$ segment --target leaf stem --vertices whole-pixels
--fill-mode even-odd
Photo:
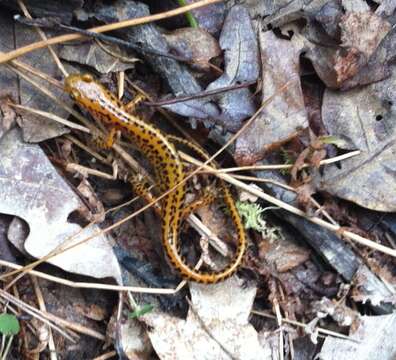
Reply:
[[[12,341],[14,336],[12,335],[13,336],[9,336],[9,338],[4,352],[1,356],[1,360],[6,360],[7,356],[8,353],[11,346]]]
[[[189,11],[185,13],[185,16],[190,26],[190,27],[194,28],[198,28],[199,26],[197,21],[190,11]],[[186,1],[187,0],[178,0],[178,2],[180,6],[184,6],[188,5]]]

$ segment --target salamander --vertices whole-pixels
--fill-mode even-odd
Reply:
[[[242,222],[232,197],[228,189],[224,186],[224,200],[230,212],[232,220],[237,230],[238,236],[238,244],[233,258],[227,267],[219,271],[210,271],[196,270],[190,267],[182,257],[179,251],[178,241],[179,231],[183,215],[184,200],[186,193],[185,174],[182,162],[174,146],[160,129],[129,113],[123,104],[106,88],[89,74],[71,74],[65,80],[65,90],[74,100],[78,104],[85,109],[95,118],[110,127],[119,129],[127,134],[134,142],[136,146],[147,158],[153,167],[160,191],[165,192],[174,188],[170,193],[163,197],[161,201],[162,227],[162,242],[166,253],[171,263],[183,278],[202,283],[214,283],[224,280],[233,274],[241,263],[246,249],[246,237]]]

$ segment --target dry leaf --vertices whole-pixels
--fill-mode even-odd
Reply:
[[[90,66],[102,74],[107,74],[110,72],[117,72],[135,68],[134,62],[139,61],[139,59],[131,57],[126,51],[120,49],[118,46],[110,44],[104,44],[100,47],[96,42],[91,41],[76,45],[68,44],[63,45],[59,53],[60,58],[80,64]],[[129,59],[126,63],[123,59]],[[107,49],[106,52],[103,47]]]
[[[395,160],[396,146],[395,124],[394,119],[396,99],[395,85],[396,77],[395,75],[390,78],[363,88],[351,90],[343,93],[326,90],[323,99],[322,116],[324,125],[330,135],[344,140],[345,144],[344,148],[350,150],[358,149],[362,151],[360,156],[346,160],[337,165],[325,166],[321,172],[316,172],[314,179],[317,188],[328,192],[334,195],[354,202],[364,207],[379,211],[396,211],[396,164]]]
[[[14,129],[5,135],[0,142],[0,151],[2,155],[0,161],[0,213],[18,216],[27,222],[30,230],[24,245],[27,252],[33,257],[40,258],[46,255],[63,243],[71,244],[91,236],[100,230],[96,225],[83,229],[78,225],[68,222],[69,215],[84,205],[55,170],[39,146],[22,143],[18,129]],[[99,235],[79,246],[65,252],[47,261],[58,266],[66,271],[99,278],[112,277],[121,283],[120,268],[105,235]],[[71,236],[75,236],[72,241],[66,242]]]
[[[19,123],[23,131],[23,139],[28,142],[38,142],[64,134],[70,131],[65,126],[51,120],[49,120],[31,114],[21,115]],[[54,101],[47,96],[43,94],[35,87],[23,79],[20,80],[19,96],[21,105],[44,110],[63,118],[68,116],[67,111],[62,108]],[[49,54],[48,49],[45,48],[20,57],[20,60],[36,69],[41,71],[52,77],[59,78],[61,74],[53,59]],[[15,43],[15,47],[21,47],[35,42],[41,40],[34,28],[27,27],[16,23],[14,37]],[[70,101],[69,96],[60,89],[56,88],[43,80],[27,75],[27,76],[40,85],[49,89],[54,96],[66,102]],[[0,84],[0,88],[8,85]]]
[[[300,131],[308,126],[308,121],[301,86],[298,79],[299,73],[299,57],[303,44],[298,40],[290,41],[277,38],[271,30],[260,34],[260,43],[263,73],[263,101],[271,96],[281,87],[291,80],[295,79],[285,91],[275,97],[265,108],[245,132],[236,140],[235,158],[238,163],[242,165],[252,164],[263,158],[266,152],[296,136]]]
[[[256,292],[256,288],[245,284],[236,277],[232,278],[222,283],[210,286],[197,284],[191,284],[191,294],[192,308],[189,312],[186,320],[181,320],[165,314],[154,312],[144,316],[144,321],[153,329],[148,333],[154,348],[161,359],[205,359],[209,360],[216,359],[230,359],[230,357],[241,359],[267,359],[270,352],[269,348],[259,344],[258,336],[252,325],[248,323],[248,319]]]
[[[210,59],[220,55],[221,50],[216,39],[203,29],[197,28],[180,28],[182,29],[177,29],[171,33],[164,35],[172,51],[178,55],[190,60],[192,65],[199,70],[204,71],[209,71],[211,68],[209,63]]]
[[[356,331],[350,335],[353,341],[341,339],[334,337],[327,337],[323,345],[320,353],[318,359],[325,360],[331,360],[335,359],[340,360],[354,359],[365,360],[394,360],[396,355],[396,343],[394,340],[394,335],[396,328],[396,314],[377,316],[362,316],[360,319],[360,324]]]
[[[240,83],[255,81],[259,75],[258,52],[257,39],[247,10],[242,6],[234,6],[230,10],[226,17],[219,41],[221,48],[224,52],[225,69],[223,75],[207,86],[207,90],[212,90]],[[236,131],[242,126],[242,121],[254,113],[255,107],[252,96],[248,89],[242,89],[229,91],[215,96],[217,103],[221,110],[221,114],[217,120],[226,129],[232,131]]]

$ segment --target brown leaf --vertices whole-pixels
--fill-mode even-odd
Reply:
[[[387,21],[375,14],[369,11],[365,12],[350,12],[345,14],[341,19],[339,25],[341,29],[341,46],[347,48],[355,49],[364,54],[365,58],[369,59],[371,55],[375,52],[379,44],[389,31],[391,26]]]
[[[394,59],[396,55],[396,45],[395,47],[396,39],[396,28],[392,27],[392,28],[381,41],[375,51],[368,60],[366,65],[362,67],[358,73],[353,77],[349,79],[342,84],[341,89],[344,90],[352,88],[361,85],[371,84],[372,83],[377,82],[390,76],[391,72],[390,64]]]
[[[159,27],[153,23],[118,30],[119,35],[132,44],[139,45],[136,51],[166,83],[171,91],[176,96],[189,95],[194,94],[203,90],[199,83],[192,74],[187,66],[174,59],[164,56],[159,56],[154,53],[159,52],[166,54],[169,53],[169,47]],[[125,0],[120,0],[116,2],[99,2],[95,4],[95,11],[93,15],[97,21],[101,21],[105,23],[112,23],[150,15],[149,7],[145,3]],[[195,99],[190,101],[182,102],[164,106],[164,107],[184,116],[190,116],[202,119],[210,118],[214,118],[219,115],[219,111],[216,106],[206,99]]]
[[[3,135],[15,125],[16,121],[16,114],[13,108],[9,105],[10,100],[7,96],[6,98],[1,98],[0,101],[0,139],[1,139]]]
[[[311,199],[311,195],[315,193],[315,189],[310,183],[306,183],[301,185],[296,188],[297,196],[297,200],[299,204],[306,212],[310,213],[314,212],[311,210],[313,205]]]
[[[209,63],[210,59],[220,55],[221,51],[218,43],[214,37],[204,30],[199,28],[188,28],[177,29],[171,33],[164,35],[172,51],[178,55],[190,60],[195,68],[202,71],[209,71],[211,68]]]
[[[310,59],[318,75],[328,88],[341,88],[345,90],[356,86],[360,84],[368,84],[382,79],[389,76],[388,63],[394,56],[394,51],[392,46],[393,42],[391,38],[386,39],[389,35],[391,26],[388,22],[369,11],[359,11],[353,10],[342,16],[339,24],[341,29],[341,45],[335,44],[330,47],[325,46],[326,44],[320,41],[313,42],[309,37],[305,39],[306,57]]]
[[[97,223],[104,221],[105,217],[105,212],[103,204],[98,198],[91,185],[85,177],[80,183],[77,188],[81,196],[83,196],[89,206],[90,211],[86,215],[87,220]]]
[[[293,181],[297,179],[297,172],[302,169],[310,152],[312,150],[308,147],[302,151],[298,156],[293,165],[293,166],[290,171]]]
[[[299,40],[294,41],[284,40],[276,37],[272,31],[260,32],[260,46],[262,59],[263,77],[263,100],[271,96],[282,86],[292,79],[296,80],[282,93],[277,95],[263,110],[259,116],[251,125],[238,139],[236,143],[235,157],[237,162],[244,165],[251,164],[263,158],[266,152],[296,136],[300,131],[309,126],[301,86],[298,80],[299,72],[299,56],[302,49],[302,44]]]
[[[372,85],[342,93],[326,90],[324,95],[322,112],[323,122],[329,134],[345,141],[342,148],[350,150],[358,149],[362,151],[360,156],[346,160],[337,165],[332,165],[324,167],[321,173],[316,172],[314,177],[315,185],[320,189],[342,198],[352,201],[364,207],[379,211],[396,211],[396,165],[395,161],[396,143],[394,118],[395,114],[396,94],[395,90],[396,74],[392,77]]]

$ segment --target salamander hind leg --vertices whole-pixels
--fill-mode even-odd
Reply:
[[[155,199],[151,192],[150,191],[151,185],[148,179],[142,175],[140,174],[133,174],[128,180],[130,183],[132,187],[134,193],[142,198],[148,203],[150,203],[155,200]],[[160,204],[156,203],[155,203],[153,207],[157,215],[161,216],[162,214],[161,208]]]

